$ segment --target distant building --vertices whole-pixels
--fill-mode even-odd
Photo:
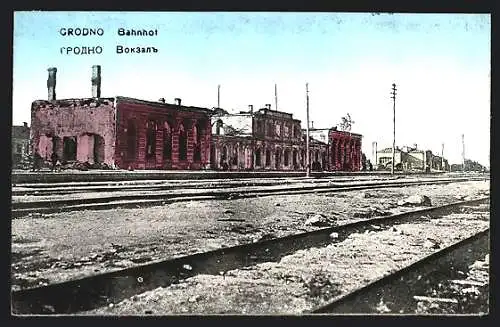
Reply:
[[[405,146],[401,148],[396,147],[395,152],[395,169],[406,171],[448,171],[450,167],[447,160],[435,155],[429,150],[421,150],[416,147]],[[379,169],[390,169],[392,164],[392,148],[386,148],[377,152],[377,156]]]
[[[16,168],[20,166],[23,161],[23,158],[27,157],[30,153],[30,149],[29,145],[30,141],[30,128],[25,121],[22,126],[12,126],[11,140],[12,146],[12,168]]]

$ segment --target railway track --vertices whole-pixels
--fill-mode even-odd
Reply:
[[[464,306],[460,299],[422,296],[429,288],[438,286],[451,281],[456,281],[460,276],[459,272],[467,271],[467,267],[484,257],[489,251],[489,229],[485,229],[464,240],[458,242],[418,261],[411,265],[334,300],[327,304],[315,309],[310,313],[348,313],[369,314],[380,313],[380,311],[399,313],[414,313],[419,300],[452,304],[454,311],[460,311]],[[467,287],[471,285],[478,285],[487,286],[480,283],[458,279],[459,283]]]
[[[292,186],[283,187],[279,185],[267,188],[263,187],[245,187],[225,189],[175,191],[163,192],[153,191],[149,192],[114,195],[73,199],[56,199],[33,201],[18,201],[12,203],[11,218],[18,218],[33,213],[48,213],[83,210],[101,210],[105,209],[160,205],[172,202],[212,200],[221,200],[279,195],[292,195],[314,193],[326,193],[361,190],[422,185],[434,185],[468,181],[483,180],[485,178],[454,178],[449,179],[406,181],[391,180],[393,181],[359,182],[351,184],[328,182],[320,185]]]
[[[168,260],[155,262],[130,268],[51,285],[16,291],[12,292],[12,311],[17,314],[67,314],[85,311],[115,303],[139,293],[154,289],[160,286],[165,287],[186,278],[199,274],[219,274],[219,272],[254,265],[262,262],[275,261],[298,250],[313,247],[325,246],[333,242],[340,242],[353,233],[361,233],[374,229],[374,224],[381,228],[438,216],[470,210],[476,206],[488,203],[489,197],[476,200],[461,202],[378,218],[369,219],[345,225],[325,228],[314,231],[248,244],[206,252]],[[330,238],[332,233],[338,234],[335,239]]]
[[[159,191],[177,189],[181,187],[185,189],[189,188],[196,189],[221,188],[248,186],[269,186],[294,184],[306,182],[312,184],[318,184],[327,182],[344,183],[351,182],[356,178],[352,177],[338,177],[334,179],[328,178],[272,178],[260,180],[252,179],[241,179],[229,180],[225,179],[219,180],[196,181],[173,180],[163,181],[159,180],[141,181],[105,182],[58,183],[42,184],[13,184],[12,195],[17,196],[33,195],[37,196],[50,195],[60,195],[76,193],[91,192],[134,191],[152,190]],[[373,176],[369,178],[361,176],[355,180],[361,180],[365,179],[369,181],[398,179],[399,177],[394,178]]]

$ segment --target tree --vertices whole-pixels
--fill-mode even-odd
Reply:
[[[349,113],[347,113],[346,116],[345,116],[341,118],[341,122],[339,125],[340,129],[343,131],[350,131],[352,126],[355,122],[352,119]]]

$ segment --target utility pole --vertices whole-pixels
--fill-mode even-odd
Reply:
[[[217,100],[217,108],[220,108],[220,85],[218,85]]]
[[[465,149],[464,134],[462,134],[462,163],[462,169],[464,173],[465,171]]]
[[[278,105],[277,90],[277,85],[275,82],[275,110],[278,111]]]
[[[441,168],[444,172],[445,171],[444,162],[444,143],[442,143],[441,156]]]
[[[308,83],[306,83],[306,108],[307,112],[306,119],[307,120],[306,125],[306,177],[310,177],[310,162],[309,143],[309,98]]]
[[[372,160],[374,161],[372,165],[374,166],[377,165],[377,143],[378,142],[374,141],[372,143]]]
[[[391,175],[395,174],[394,173],[395,165],[395,110],[396,90],[396,84],[394,83],[393,82],[392,87],[391,97],[393,100],[393,139],[392,154],[392,158]]]

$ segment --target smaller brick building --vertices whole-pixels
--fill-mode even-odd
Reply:
[[[330,129],[328,138],[329,142],[329,162],[330,170],[335,171],[361,171],[361,161],[362,157],[361,148],[362,135],[345,131],[339,131],[335,128]]]
[[[49,100],[34,100],[31,107],[33,151],[38,153],[48,161],[54,151],[63,163],[72,162],[85,162],[91,164],[105,165],[114,168],[131,169],[200,169],[208,167],[209,161],[211,132],[210,117],[211,110],[204,108],[183,106],[180,99],[175,99],[175,104],[166,103],[163,99],[157,102],[119,96],[111,98],[100,98],[100,66],[93,66],[92,98],[56,100],[55,83],[56,68],[49,69],[48,90]]]

